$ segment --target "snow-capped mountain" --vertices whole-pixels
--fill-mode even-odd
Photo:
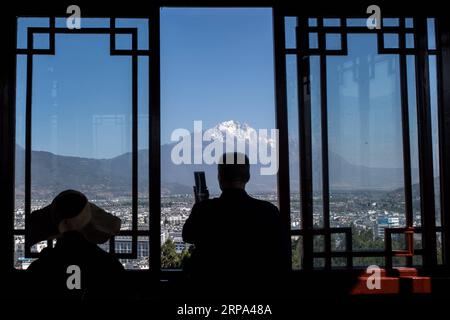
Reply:
[[[225,142],[227,138],[231,138],[235,139],[239,141],[244,141],[248,143],[254,143],[258,142],[272,146],[276,143],[276,138],[272,136],[270,130],[274,128],[266,128],[266,134],[264,135],[261,130],[262,128],[256,129],[252,127],[248,124],[233,120],[229,120],[220,123],[208,130],[210,135],[211,140]]]
[[[81,190],[93,197],[124,195],[131,192],[131,169],[132,157],[129,152],[111,159],[90,159],[64,156],[41,151],[32,151],[32,157],[33,197],[38,197],[54,196],[54,192],[70,188]],[[372,168],[350,164],[342,156],[330,151],[329,156],[330,188],[336,190],[390,190],[401,188],[403,183],[403,170],[396,168]],[[183,194],[192,192],[193,171],[205,171],[208,186],[211,192],[219,192],[219,187],[217,181],[217,166],[204,164],[178,165],[174,164],[171,158],[171,152],[177,142],[161,145],[161,186],[163,194]],[[211,129],[211,138],[223,142],[226,134],[237,139],[248,139],[254,129],[246,123],[230,120],[218,124]],[[276,192],[276,175],[264,176],[260,174],[261,164],[251,165],[251,179],[247,189],[252,192]],[[290,171],[291,191],[297,192],[299,187],[299,163],[300,159],[298,139],[291,137],[289,143]],[[149,150],[138,150],[138,174],[139,192],[146,192],[148,186]],[[16,168],[17,194],[23,194],[25,151],[17,145],[16,154]],[[313,176],[315,188],[320,188],[321,184],[320,174],[321,164],[318,150],[313,148]],[[202,147],[212,142],[207,140]],[[412,181],[417,181],[415,176]]]

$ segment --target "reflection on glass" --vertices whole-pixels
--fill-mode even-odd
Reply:
[[[405,18],[405,27],[408,28],[412,28],[414,27],[414,23],[413,18]]]
[[[308,26],[311,27],[317,27],[317,18],[309,18],[308,21]]]
[[[327,18],[323,19],[323,25],[326,27],[336,27],[340,26],[340,19],[338,18]]]
[[[131,73],[131,58],[124,56],[109,56],[109,35],[56,35],[56,55],[40,55],[34,57],[33,72],[32,137],[32,210],[47,204],[60,192],[66,189],[81,190],[89,199],[122,218],[123,229],[131,229]]]
[[[418,141],[417,113],[416,94],[415,62],[415,56],[407,56],[407,81],[408,99],[409,121],[410,133],[409,131],[410,143],[411,167],[412,195],[413,221],[413,226],[421,226],[421,206],[420,185],[419,164]]]
[[[194,171],[205,171],[206,183],[212,198],[221,194],[217,179],[217,166],[214,160],[208,163],[203,156],[213,140],[225,150],[227,135],[236,143],[232,150],[236,151],[236,144],[242,143],[247,153],[256,145],[247,138],[253,130],[257,132],[261,129],[273,129],[275,125],[272,12],[267,9],[184,9],[170,8],[161,11],[161,172],[162,268],[179,268],[185,255],[189,253],[189,247],[182,240],[182,228],[194,203],[193,191],[194,179]],[[262,175],[260,169],[264,165],[259,161],[251,166],[251,177],[246,189],[253,197],[270,201],[277,206],[276,175]],[[181,139],[172,136],[178,128],[191,143],[189,151],[193,151],[185,162],[177,164],[173,159],[172,152]],[[296,18],[288,20],[287,41],[292,42],[292,29]],[[213,135],[207,141],[203,135],[207,129],[212,129]],[[194,133],[200,136],[200,143],[196,144]],[[201,127],[195,127],[196,121],[201,121]],[[200,156],[196,158],[194,151],[199,151]],[[214,154],[213,158],[220,156],[221,154]]]
[[[295,17],[285,17],[285,48],[290,48],[288,49],[296,48],[296,36],[297,18]]]
[[[149,44],[148,29],[149,25],[148,23],[148,19],[139,18],[131,19],[121,18],[115,19],[116,28],[133,28],[137,29],[137,48],[140,50],[149,50]]]
[[[361,18],[349,18],[345,20],[348,27],[367,27],[367,19]]]
[[[414,48],[415,45],[414,40],[414,34],[410,33],[406,33],[408,34],[405,34],[405,42],[406,48]]]
[[[386,27],[398,27],[399,25],[399,18],[383,18],[383,26]]]
[[[109,28],[110,26],[110,19],[108,18],[94,18],[82,17],[81,22],[81,28]],[[67,18],[63,17],[57,17],[55,20],[55,27],[60,28],[67,28]]]
[[[340,50],[342,49],[341,44],[341,34],[327,33],[326,36],[326,49],[329,50]]]
[[[24,174],[25,168],[24,155],[21,156],[22,147],[18,146],[25,146],[25,116],[26,104],[25,100],[26,92],[26,83],[22,80],[26,78],[26,56],[17,56],[16,63],[16,148],[15,171],[15,210],[14,229],[25,229],[24,212],[25,211],[24,204],[24,190],[25,178]]]
[[[428,40],[428,50],[429,48],[431,50],[436,49],[436,44],[435,25],[435,19],[433,18],[428,18],[427,21]]]
[[[337,227],[351,226],[353,230],[353,249],[383,249],[384,228],[404,226],[405,221],[403,179],[403,165],[398,55],[378,55],[376,35],[350,35],[348,39],[348,56],[327,57],[329,149],[330,195],[330,215],[331,225]],[[362,259],[356,259],[355,263],[364,263]]]
[[[321,119],[320,70],[320,61],[319,57],[315,56],[310,58],[310,71],[311,75],[310,82],[311,111],[312,155],[312,163],[313,169],[312,176],[313,198],[313,226],[316,228],[323,228],[323,185],[322,181],[323,177],[322,170],[322,128]]]
[[[287,96],[288,126],[289,148],[289,162],[291,202],[290,204],[291,212],[291,229],[300,229],[301,225],[300,202],[300,161],[299,136],[299,110],[297,74],[297,59],[296,55],[286,55],[286,74]]]
[[[384,47],[392,49],[393,48],[399,48],[399,38],[398,34],[384,34]]]
[[[31,211],[49,204],[56,195],[66,189],[80,190],[93,202],[122,219],[122,229],[131,229],[132,133],[132,72],[130,56],[111,56],[109,34],[55,34],[55,55],[33,55],[32,88],[29,88],[32,98],[31,131]],[[138,185],[138,220],[141,230],[148,227],[148,58],[138,58],[137,84],[138,88],[138,155],[139,170]],[[25,145],[26,55],[17,55],[16,152],[16,210],[15,229],[24,229]],[[35,18],[20,18],[19,22],[18,39],[23,39],[27,31],[26,26],[35,24]],[[22,258],[15,262],[17,268],[25,268],[33,260]],[[109,19],[86,19],[87,24],[103,25]],[[35,37],[35,43],[44,46],[48,39]],[[16,238],[16,251],[23,247],[22,238]],[[136,260],[127,265],[128,269],[136,267],[140,262]],[[63,23],[57,19],[57,24]]]
[[[431,124],[432,135],[433,167],[434,184],[435,202],[435,217],[436,225],[439,226],[441,225],[441,217],[440,186],[440,164],[439,157],[440,159],[439,144],[439,133],[438,110],[438,103],[437,99],[438,95],[437,88],[437,72],[436,55],[429,55],[429,67],[430,89]]]
[[[317,49],[319,48],[318,39],[318,33],[312,32],[310,33],[309,34],[309,48],[312,49]]]

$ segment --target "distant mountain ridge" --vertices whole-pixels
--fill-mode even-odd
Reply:
[[[32,151],[32,181],[33,197],[53,197],[54,192],[70,188],[81,190],[92,198],[106,198],[131,195],[131,153],[126,153],[110,159],[92,159],[77,157],[57,155],[43,151]],[[360,190],[365,189],[394,190],[402,187],[403,179],[403,169],[371,168],[351,164],[336,153],[330,152],[329,156],[330,172],[330,188],[340,190]],[[171,152],[176,143],[161,145],[161,189],[163,194],[186,194],[192,192],[193,178],[193,171],[205,171],[209,188],[212,193],[219,193],[216,165],[195,164],[191,165],[175,165],[171,159]],[[213,139],[224,143],[222,139],[228,134],[236,139],[246,139],[252,129],[249,125],[230,120],[219,124],[213,128]],[[248,187],[249,192],[276,192],[276,176],[260,176],[261,164],[252,165],[251,172],[252,177]],[[139,192],[145,195],[148,191],[149,173],[149,157],[148,150],[138,150],[138,178]],[[299,185],[299,165],[298,142],[294,139],[290,140],[290,163],[291,187],[292,191],[298,191]],[[24,149],[17,145],[16,150],[16,194],[23,195],[24,179]],[[321,187],[320,174],[321,166],[318,151],[313,151],[313,174],[315,186]],[[268,144],[274,142],[267,139]],[[204,146],[211,142],[204,142]]]

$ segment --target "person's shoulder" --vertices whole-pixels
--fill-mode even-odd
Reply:
[[[279,212],[279,210],[277,206],[276,206],[272,203],[268,201],[254,198],[254,197],[249,196],[254,205],[258,206],[259,209],[271,214],[278,214]]]
[[[54,248],[47,248],[49,247],[42,249],[39,254],[39,259],[35,260],[28,266],[27,271],[30,272],[39,271],[44,268],[47,268],[48,265],[52,265],[53,264],[51,261],[53,257],[54,253]]]
[[[109,253],[107,253],[107,256],[108,264],[110,267],[110,271],[117,272],[121,272],[125,270],[124,266],[122,264],[113,254]]]
[[[254,197],[249,195],[249,197],[253,203],[258,205],[261,206],[265,207],[272,210],[278,210],[278,208],[272,203],[266,200],[258,199]]]
[[[210,198],[212,199],[208,199],[195,203],[193,207],[193,211],[206,211],[213,207],[218,206],[219,204],[219,198]]]

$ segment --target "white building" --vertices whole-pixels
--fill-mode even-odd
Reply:
[[[377,223],[377,232],[378,236],[382,239],[384,239],[384,229],[387,228],[393,228],[400,227],[400,221],[399,217],[393,217],[383,216],[378,218]]]

